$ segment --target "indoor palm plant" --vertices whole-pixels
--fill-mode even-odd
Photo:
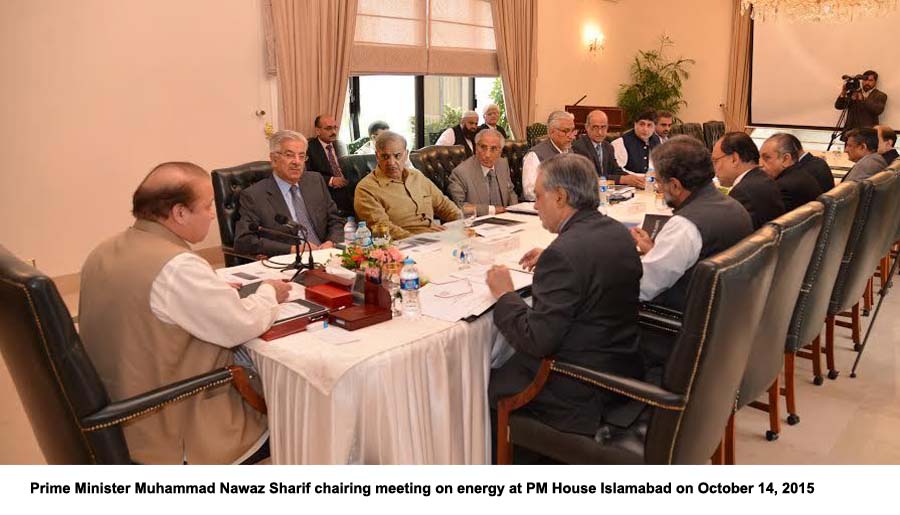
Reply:
[[[683,81],[689,78],[688,65],[695,64],[693,59],[680,58],[670,61],[665,54],[667,48],[674,46],[673,42],[668,36],[662,35],[657,49],[644,51],[640,49],[632,62],[630,72],[631,84],[621,84],[617,97],[617,103],[624,110],[628,120],[632,120],[643,111],[650,109],[670,111],[677,116],[678,111],[688,103],[683,99],[682,89]]]

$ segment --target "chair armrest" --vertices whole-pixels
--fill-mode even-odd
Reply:
[[[223,245],[222,244],[221,249],[224,255],[228,255],[248,260],[248,262],[259,261],[260,259],[264,259],[268,256],[257,254],[259,255],[249,255],[236,252],[233,248]]]
[[[99,411],[81,418],[82,431],[89,432],[108,428],[151,413],[179,401],[215,387],[248,379],[244,367],[232,366],[216,370],[167,385],[127,399],[111,403]],[[242,386],[236,386],[243,396]],[[255,408],[254,403],[248,400],[249,404]]]
[[[592,370],[581,366],[556,361],[552,363],[551,368],[553,372],[560,373],[581,381],[638,401],[650,406],[668,410],[681,411],[685,408],[686,400],[683,395],[674,393],[652,384],[640,380]]]
[[[663,306],[647,303],[640,305],[639,314],[639,324],[643,326],[654,328],[668,333],[677,334],[681,331],[683,315],[681,312]]]

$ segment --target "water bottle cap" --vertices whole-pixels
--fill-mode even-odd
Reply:
[[[364,227],[366,226],[366,222],[363,220],[362,219],[359,223],[359,227]]]
[[[411,257],[407,257],[403,262],[403,263],[408,265],[415,264],[415,262]]]
[[[347,221],[350,222],[354,222],[355,220],[356,219],[352,216],[351,216],[347,218]],[[363,221],[362,223],[364,223]]]

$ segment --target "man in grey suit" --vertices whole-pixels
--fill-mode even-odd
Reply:
[[[459,207],[474,206],[478,216],[505,212],[505,206],[519,203],[511,179],[507,160],[500,157],[505,140],[498,130],[488,128],[480,131],[475,137],[475,154],[464,161],[454,168],[451,174],[448,186],[449,196]]]
[[[240,253],[251,255],[263,254],[268,256],[293,253],[296,249],[291,238],[280,238],[270,233],[250,231],[251,225],[258,225],[263,228],[283,232],[287,230],[285,222],[294,221],[299,227],[298,233],[307,237],[312,249],[329,248],[335,243],[343,241],[343,220],[338,214],[337,207],[329,193],[327,185],[321,174],[311,171],[305,171],[308,143],[304,136],[294,131],[282,130],[274,134],[270,140],[270,157],[273,169],[273,174],[242,191],[239,200],[239,219],[236,226],[235,250]]]
[[[847,132],[847,140],[844,146],[849,159],[855,163],[843,180],[862,181],[883,170],[887,167],[887,162],[878,152],[878,139],[877,130],[870,128],[854,129]]]

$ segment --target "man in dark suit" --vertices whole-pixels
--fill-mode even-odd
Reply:
[[[278,131],[270,140],[273,174],[241,192],[239,212],[240,216],[236,226],[235,248],[237,252],[249,255],[263,254],[268,256],[294,253],[295,247],[291,239],[251,231],[249,226],[257,224],[262,228],[285,232],[285,221],[295,221],[299,227],[298,233],[306,235],[313,249],[333,247],[333,243],[343,242],[343,221],[339,215],[322,175],[316,172],[304,170],[308,145],[305,137],[293,131]]]
[[[585,125],[586,134],[578,137],[572,144],[572,151],[586,157],[591,161],[598,176],[614,180],[616,184],[623,184],[643,188],[645,183],[643,175],[629,174],[619,166],[615,156],[615,152],[612,146],[606,139],[608,128],[608,116],[601,110],[594,110],[588,114]]]
[[[855,163],[848,173],[842,181],[862,181],[885,169],[888,164],[878,151],[878,139],[877,130],[870,128],[854,129],[847,132],[847,139],[845,147],[849,160]]]
[[[802,148],[795,137],[784,133],[776,133],[765,141],[760,151],[760,164],[767,175],[775,181],[781,193],[785,208],[788,212],[806,203],[816,199],[822,192],[822,188],[814,178],[796,165]]]
[[[784,213],[785,209],[779,189],[773,180],[766,175],[758,165],[759,152],[751,137],[743,132],[729,132],[717,141],[712,152],[712,158],[716,174],[721,185],[731,188],[728,195],[741,203],[750,215],[754,230]]]
[[[476,214],[480,216],[505,212],[505,206],[519,203],[511,179],[507,159],[500,157],[504,143],[504,139],[498,130],[486,129],[475,135],[475,155],[465,160],[453,169],[448,184],[448,192],[450,197],[459,207],[474,206]]]
[[[852,129],[861,128],[871,128],[878,124],[880,114],[884,111],[887,99],[887,94],[875,88],[879,74],[872,70],[863,72],[859,90],[853,91],[848,90],[849,81],[844,82],[841,92],[835,101],[834,108],[840,110],[847,109],[847,115],[842,140],[846,140],[846,132]]]
[[[347,187],[349,183],[340,167],[339,158],[348,154],[345,144],[337,140],[339,125],[333,116],[327,115],[319,115],[314,120],[316,136],[308,140],[308,159],[305,170],[319,172],[325,179],[332,197],[336,203],[342,206],[352,206],[353,201],[351,193]]]
[[[532,287],[533,308],[514,292],[509,270],[503,266],[495,266],[488,271],[487,283],[497,302],[494,311],[494,322],[515,352],[509,360],[490,374],[489,393],[491,405],[495,406],[498,399],[523,390],[534,377],[543,358],[549,356],[597,370],[635,377],[640,377],[644,369],[638,352],[637,329],[638,297],[641,263],[625,225],[597,212],[599,200],[595,174],[589,161],[582,156],[567,154],[550,157],[541,163],[536,186],[536,206],[544,229],[559,235],[545,250],[534,249],[525,254],[520,263],[534,272]],[[554,374],[536,398],[523,408],[559,430],[591,435],[596,432],[603,416],[622,400],[615,396],[571,378]],[[611,274],[610,263],[615,263],[615,272]]]
[[[812,176],[820,186],[823,192],[831,191],[835,184],[834,177],[830,167],[824,159],[813,155],[809,152],[805,152],[801,147],[800,151],[801,155],[797,163],[797,167]],[[798,139],[797,144],[800,144]],[[792,135],[790,137],[795,138]]]
[[[895,131],[890,127],[886,125],[880,125],[876,127],[878,133],[878,140],[879,142],[878,151],[882,156],[887,164],[889,166],[900,157],[900,153],[895,148],[897,136]]]

